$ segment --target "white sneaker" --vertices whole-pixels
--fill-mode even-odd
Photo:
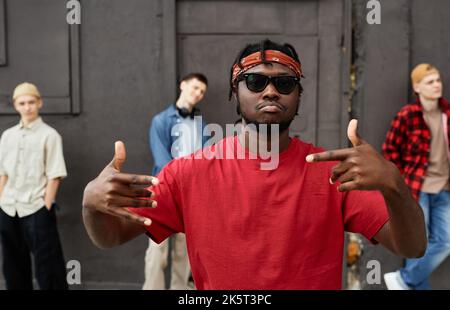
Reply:
[[[388,290],[409,290],[411,289],[403,280],[400,274],[400,271],[395,271],[397,272],[393,272],[384,274],[384,279]]]

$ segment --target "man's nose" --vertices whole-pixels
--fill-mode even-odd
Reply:
[[[265,89],[264,88],[263,99],[273,100],[278,99],[279,99],[280,95],[273,84],[271,83],[273,82],[269,82]]]

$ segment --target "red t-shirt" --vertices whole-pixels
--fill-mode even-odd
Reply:
[[[218,151],[226,152],[226,148],[234,146],[238,149],[243,149],[235,137],[223,139],[215,146],[205,148],[201,153],[171,161],[158,175],[161,184],[153,187],[158,205],[154,208],[129,209],[153,220],[148,228],[148,235],[158,244],[175,232],[186,233],[187,247],[194,281],[198,289],[341,289],[344,231],[360,233],[370,240],[388,220],[388,212],[382,195],[377,191],[353,191],[345,193],[338,192],[336,186],[329,183],[331,169],[337,162],[306,163],[305,158],[308,154],[324,151],[297,139],[291,139],[288,149],[279,154],[279,164],[276,170],[260,170],[261,159],[248,159],[192,159],[202,154],[213,154]]]

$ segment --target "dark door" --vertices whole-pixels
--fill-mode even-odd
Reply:
[[[288,42],[296,48],[306,77],[302,82],[305,90],[302,97],[300,111],[291,127],[291,135],[298,136],[303,140],[329,147],[336,147],[340,145],[339,133],[342,121],[346,126],[347,118],[342,119],[342,111],[347,103],[341,99],[342,90],[341,85],[343,55],[341,46],[344,30],[343,1],[186,1],[176,1],[176,46],[178,63],[178,77],[193,71],[203,72],[209,79],[210,85],[204,101],[200,107],[207,121],[223,125],[234,122],[237,118],[235,101],[228,102],[228,96],[230,68],[239,50],[247,44],[266,38],[283,43]],[[319,138],[319,133],[331,130],[335,131],[332,136]],[[328,24],[338,24],[338,27],[330,28]],[[332,97],[332,101],[319,101]],[[327,114],[320,115],[322,110]]]

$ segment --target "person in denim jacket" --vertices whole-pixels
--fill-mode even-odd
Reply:
[[[165,165],[173,159],[191,154],[201,148],[205,143],[207,137],[202,134],[205,124],[202,120],[197,105],[203,98],[207,88],[207,79],[202,73],[192,73],[185,76],[180,83],[181,93],[175,104],[172,104],[153,118],[149,132],[149,143],[154,160],[153,175],[157,175]],[[158,245],[150,239],[145,258],[145,280],[143,290],[165,289],[164,271],[168,266],[169,239]],[[190,275],[190,270],[186,247],[186,241],[184,233],[179,233],[170,238],[172,243],[171,248],[171,272],[170,289],[187,289]]]

